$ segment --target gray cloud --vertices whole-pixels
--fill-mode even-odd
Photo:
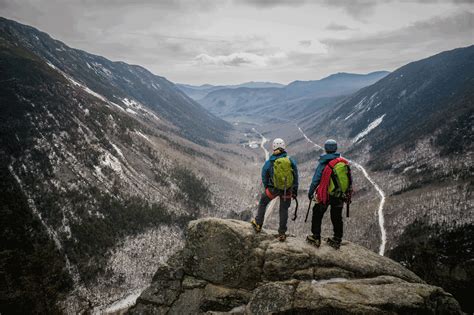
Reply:
[[[299,40],[299,45],[306,48],[311,46],[312,42],[311,40],[301,40],[300,42]]]
[[[348,14],[357,18],[368,15],[372,13],[374,8],[377,4],[377,0],[321,0],[316,4],[344,9]],[[307,4],[314,4],[314,1],[306,0],[235,0],[236,3],[240,3],[254,6],[258,8],[268,8],[282,6],[299,6]]]
[[[462,12],[452,16],[446,17],[437,17],[427,20],[417,22],[409,26],[393,31],[383,32],[370,36],[358,38],[341,39],[328,39],[321,41],[333,49],[348,49],[348,48],[360,50],[389,49],[397,48],[403,50],[412,47],[417,47],[422,48],[435,42],[441,48],[444,46],[453,47],[451,43],[458,43],[474,42],[473,32],[474,26],[474,13],[470,12]]]
[[[219,65],[230,66],[246,66],[263,67],[280,63],[282,61],[287,59],[287,55],[283,53],[278,53],[269,55],[249,53],[250,52],[238,52],[227,55],[216,55],[214,56],[206,54],[200,54],[194,59],[197,64],[206,65],[214,65],[221,66]]]
[[[302,80],[313,79],[340,71],[365,72],[384,69],[392,70],[408,62],[425,57],[441,51],[467,45],[473,42],[473,0],[445,0],[453,4],[439,17],[423,21],[424,5],[439,3],[434,0],[403,0],[397,1],[419,3],[419,21],[403,28],[381,32],[376,24],[370,24],[370,16],[377,7],[388,3],[395,4],[395,0],[380,1],[370,0],[322,0],[318,1],[302,0],[207,0],[203,1],[181,0],[61,0],[0,0],[1,15],[37,27],[69,45],[112,59],[141,65],[174,81],[197,83],[236,83],[240,81],[260,80],[286,82],[298,79]],[[325,20],[318,24],[308,20],[308,12],[324,14]],[[321,39],[322,34],[333,34],[340,31],[337,37]],[[293,15],[284,20],[286,10]],[[367,24],[352,21],[348,15]],[[277,6],[284,10],[270,11]],[[388,22],[383,29],[391,29]],[[399,24],[406,25],[407,19]],[[247,20],[251,26],[244,25]]]
[[[333,22],[333,23],[328,24],[325,28],[326,30],[335,31],[340,31],[353,30],[353,28],[351,28],[345,25],[339,24]]]
[[[363,68],[365,72],[384,69],[392,70],[412,61],[428,57],[439,52],[455,48],[474,44],[473,30],[474,26],[474,14],[470,12],[464,12],[448,17],[438,17],[423,21],[417,22],[409,26],[393,31],[380,33],[373,35],[356,38],[352,37],[347,39],[330,39],[322,40],[328,47],[330,53],[326,56],[319,58],[314,58],[309,61],[313,67],[325,66],[337,70],[339,64],[351,71],[361,71]]]
[[[308,0],[234,0],[234,3],[241,4],[249,5],[261,8],[267,8],[281,6],[297,6],[302,5],[308,3]]]
[[[343,9],[346,13],[353,17],[357,19],[363,19],[364,17],[372,15],[378,3],[374,0],[355,0],[351,1],[345,0],[328,0],[324,1],[326,5]]]
[[[379,5],[391,3],[391,2],[398,3],[432,4],[443,3],[467,4],[471,5],[474,3],[474,0],[386,0],[382,1],[378,0],[320,0],[317,2],[309,0],[234,0],[235,2],[254,6],[260,8],[268,8],[282,6],[287,6],[291,7],[295,6],[299,6],[307,4],[317,4],[341,9],[354,18],[360,20],[364,20],[375,12],[375,8]]]

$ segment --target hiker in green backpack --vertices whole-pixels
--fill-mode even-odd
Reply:
[[[312,235],[307,236],[307,241],[318,247],[321,245],[321,225],[323,216],[329,206],[331,207],[330,214],[334,232],[334,237],[326,239],[328,244],[336,249],[340,247],[343,235],[343,227],[342,212],[344,202],[350,203],[352,191],[352,178],[348,161],[340,156],[337,152],[337,144],[335,140],[330,139],[325,142],[324,148],[327,154],[321,155],[308,192],[308,197],[311,201],[315,199],[316,203],[313,208],[312,223]]]
[[[288,210],[290,206],[292,198],[296,198],[298,190],[298,172],[296,162],[291,158],[287,156],[286,147],[284,140],[278,138],[273,141],[273,153],[265,163],[262,169],[262,181],[265,191],[262,193],[258,208],[257,216],[251,222],[256,232],[260,232],[262,227],[267,206],[271,200],[280,197],[280,203],[279,214],[280,218],[279,222],[278,237],[281,242],[286,241],[286,236],[288,216]]]

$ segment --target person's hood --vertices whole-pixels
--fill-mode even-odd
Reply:
[[[279,158],[286,157],[287,155],[287,153],[285,152],[283,152],[277,155],[271,155],[269,159],[270,161],[274,161]]]
[[[327,162],[332,160],[341,156],[340,153],[336,152],[334,153],[328,153],[320,155],[319,162],[323,163],[327,163]]]

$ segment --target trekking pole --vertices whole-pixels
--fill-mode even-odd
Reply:
[[[311,206],[312,200],[311,198],[310,200],[307,211],[306,215],[305,220],[304,222],[306,223],[307,221]]]
[[[347,196],[346,201],[346,217],[349,217],[349,212],[352,196],[352,189],[350,189]]]
[[[293,218],[291,219],[294,221],[296,220],[297,216],[298,205],[298,201],[296,197],[294,198],[296,205]]]

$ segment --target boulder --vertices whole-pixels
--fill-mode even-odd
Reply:
[[[276,232],[267,230],[256,234],[250,224],[242,221],[206,218],[193,221],[188,225],[185,248],[159,268],[150,287],[144,291],[133,308],[129,310],[129,314],[221,314],[225,313],[240,314],[265,314],[272,313],[305,314],[313,313],[328,314],[461,314],[458,302],[441,288],[426,284],[416,275],[399,264],[356,244],[344,242],[338,251],[323,243],[319,249],[296,237],[288,237],[286,242],[280,242],[275,238]]]

